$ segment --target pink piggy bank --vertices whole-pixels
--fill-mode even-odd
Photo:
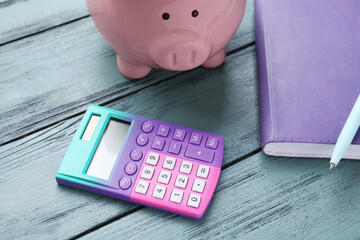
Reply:
[[[230,42],[241,22],[246,8],[246,0],[86,0],[91,17],[102,35],[117,53],[117,64],[121,73],[127,77],[135,79],[146,76],[153,68],[180,71],[189,70],[201,66],[208,68],[214,68],[219,66],[224,62],[226,54],[226,45]]]

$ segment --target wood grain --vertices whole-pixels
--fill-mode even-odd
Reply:
[[[89,17],[16,42],[0,47],[0,72],[5,74],[0,74],[0,96],[5,96],[5,100],[0,101],[0,124],[1,128],[0,137],[0,145],[17,138],[21,137],[72,116],[76,115],[85,111],[87,105],[91,103],[102,105],[133,93],[157,83],[167,80],[182,73],[159,70],[155,70],[146,78],[134,81],[124,78],[119,72],[116,65],[115,55],[113,51],[102,38],[92,23]],[[232,53],[241,48],[254,42],[253,7],[253,1],[249,1],[244,21],[238,30],[234,39],[228,46],[228,52]]]
[[[63,0],[59,1],[39,0],[0,0],[0,46],[6,43],[43,31],[83,17],[88,16],[88,13],[86,7],[85,0]]]
[[[79,190],[57,185],[55,181],[55,176],[57,169],[80,120],[81,116],[77,116],[60,122],[14,142],[1,146],[0,151],[0,192],[5,194],[0,194],[0,236],[5,239],[24,238],[31,239],[48,238],[67,238],[127,215],[140,208],[136,205]],[[211,70],[200,68],[182,74],[174,78],[160,82],[105,106],[140,115],[223,135],[226,143],[224,164],[228,165],[247,154],[259,148],[258,104],[257,99],[255,46],[252,46],[229,56],[222,67]]]
[[[130,239],[274,239],[359,239],[360,213],[360,200],[359,196],[360,183],[360,162],[343,162],[337,170],[329,173],[328,166],[328,161],[324,159],[315,159],[275,158],[259,153],[222,171],[216,192],[204,217],[199,221],[193,220],[147,208],[143,208],[100,229],[84,236],[84,239],[103,239],[108,237]]]

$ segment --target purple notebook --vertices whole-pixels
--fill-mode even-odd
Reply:
[[[256,27],[256,36],[259,72],[259,91],[261,115],[261,130],[263,151],[267,154],[278,156],[319,157],[330,157],[337,139],[352,108],[360,92],[360,0],[341,1],[337,0],[256,0],[255,5]],[[344,158],[353,159],[360,159],[360,136],[359,131]]]

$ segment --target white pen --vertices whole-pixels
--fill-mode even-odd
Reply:
[[[360,126],[360,94],[346,122],[344,126],[336,143],[330,162],[330,170],[338,165],[343,156],[346,152],[354,138],[354,137],[358,130]]]

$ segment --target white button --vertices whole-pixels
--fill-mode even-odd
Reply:
[[[176,189],[175,188],[172,192],[170,199],[171,202],[179,203],[180,204],[182,200],[183,196],[183,191],[181,191]]]
[[[154,172],[154,168],[145,166],[143,169],[143,170],[141,174],[141,178],[142,178],[150,180],[152,179]]]
[[[168,170],[173,170],[176,162],[176,159],[171,157],[166,157],[164,161],[163,168],[170,169]]]
[[[180,168],[180,172],[188,174],[190,174],[192,169],[193,163],[187,161],[183,161]]]
[[[168,184],[170,180],[171,176],[171,172],[166,171],[162,170],[159,175],[158,180],[158,182],[166,184]]]
[[[205,180],[208,176],[209,172],[209,168],[208,166],[200,165],[197,172],[197,176],[203,178],[205,178]]]
[[[205,186],[205,182],[204,180],[196,179],[195,180],[192,187],[192,191],[199,192],[199,193],[203,193]]]
[[[157,154],[152,152],[151,151],[148,155],[146,162],[147,164],[155,166],[157,165],[159,158],[159,154]]]
[[[142,180],[138,181],[138,183],[136,187],[135,192],[142,194],[144,194],[145,195],[148,189],[149,185],[149,183],[144,181],[140,181]]]
[[[201,196],[200,195],[191,193],[189,198],[188,201],[187,205],[195,208],[198,208],[201,200]]]
[[[187,176],[179,175],[178,174],[175,184],[175,186],[181,188],[186,188],[188,180],[188,177]]]
[[[166,187],[160,185],[156,185],[154,189],[153,194],[152,196],[156,198],[163,199],[166,191]]]

